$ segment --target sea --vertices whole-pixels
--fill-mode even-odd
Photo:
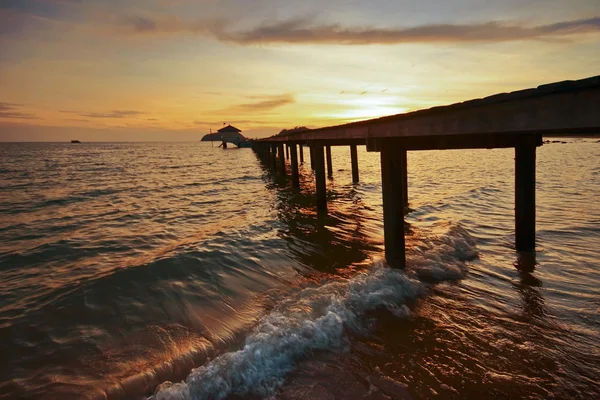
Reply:
[[[275,174],[249,149],[222,149],[210,143],[0,143],[0,399],[487,399],[600,399],[600,144],[596,138],[554,138],[537,149],[537,246],[535,254],[518,254],[514,247],[514,149],[420,151],[408,152],[409,212],[406,217],[407,241],[407,269],[389,269],[384,262],[380,155],[359,147],[360,183],[352,184],[349,147],[333,147],[333,177],[327,179],[329,213],[316,213],[313,174],[304,148],[305,163],[300,167],[301,190],[294,190],[286,177]]]

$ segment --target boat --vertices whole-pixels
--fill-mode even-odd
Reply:
[[[71,140],[71,143],[82,143],[78,140]]]

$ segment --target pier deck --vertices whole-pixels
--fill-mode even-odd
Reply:
[[[326,158],[328,175],[332,174],[330,146],[350,146],[353,181],[357,182],[359,176],[355,145],[366,145],[368,151],[381,152],[382,186],[386,259],[389,265],[401,268],[405,266],[404,231],[404,209],[408,204],[407,170],[406,151],[487,148],[515,148],[515,248],[520,251],[535,251],[535,173],[536,147],[542,146],[542,134],[576,135],[600,133],[600,76],[580,80],[559,82],[509,93],[504,93],[465,102],[379,118],[275,136],[253,142],[253,148],[265,163],[276,168],[278,159],[281,173],[285,174],[285,149],[294,146],[290,157],[297,158],[296,146],[310,146],[311,166],[315,171],[317,207],[320,211],[327,211],[325,168]],[[291,161],[293,187],[298,187],[298,162]]]

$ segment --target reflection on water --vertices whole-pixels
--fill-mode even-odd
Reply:
[[[328,201],[336,201],[337,206],[326,213],[318,213],[315,208],[315,196],[314,173],[306,166],[301,166],[301,190],[293,188],[289,179],[287,181],[279,172],[273,172],[268,163],[260,164],[267,178],[266,187],[274,191],[277,199],[277,219],[287,227],[279,232],[279,236],[287,242],[289,250],[294,256],[295,260],[312,269],[327,273],[345,269],[352,265],[359,265],[372,260],[372,255],[380,250],[382,245],[380,238],[368,231],[367,224],[369,219],[359,193],[353,186],[346,185],[337,190],[335,186],[328,191]],[[288,167],[287,175],[292,174]]]
[[[594,162],[600,158],[600,146],[578,141],[564,145],[547,145],[538,150],[538,253],[516,255],[513,248],[513,154],[511,150],[409,152],[409,194],[412,212],[407,216],[409,275],[425,292],[414,296],[392,283],[402,275],[382,275],[375,266],[383,251],[379,154],[360,151],[361,183],[352,185],[348,148],[333,148],[334,177],[328,181],[329,214],[315,213],[314,176],[307,164],[301,167],[301,190],[293,190],[288,181],[261,164],[250,150],[225,151],[201,144],[86,144],[76,147],[60,144],[0,145],[0,253],[0,398],[65,398],[140,397],[165,380],[182,381],[192,368],[244,348],[250,339],[257,328],[279,316],[304,315],[291,322],[316,324],[328,311],[340,316],[340,322],[317,331],[336,349],[330,352],[308,341],[280,365],[286,368],[276,395],[282,398],[348,398],[348,394],[378,398],[477,398],[481,397],[544,398],[593,398],[599,395],[596,379],[600,374],[598,292],[600,285],[599,214],[594,205],[600,183]],[[287,336],[277,334],[265,348],[276,348]],[[294,326],[278,321],[280,332],[296,332]]]

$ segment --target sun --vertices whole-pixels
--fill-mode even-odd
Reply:
[[[346,99],[340,104],[341,111],[333,116],[333,117],[350,120],[357,120],[373,118],[402,113],[406,111],[406,109],[398,105],[399,103],[398,99],[394,97],[372,96],[365,94]]]

